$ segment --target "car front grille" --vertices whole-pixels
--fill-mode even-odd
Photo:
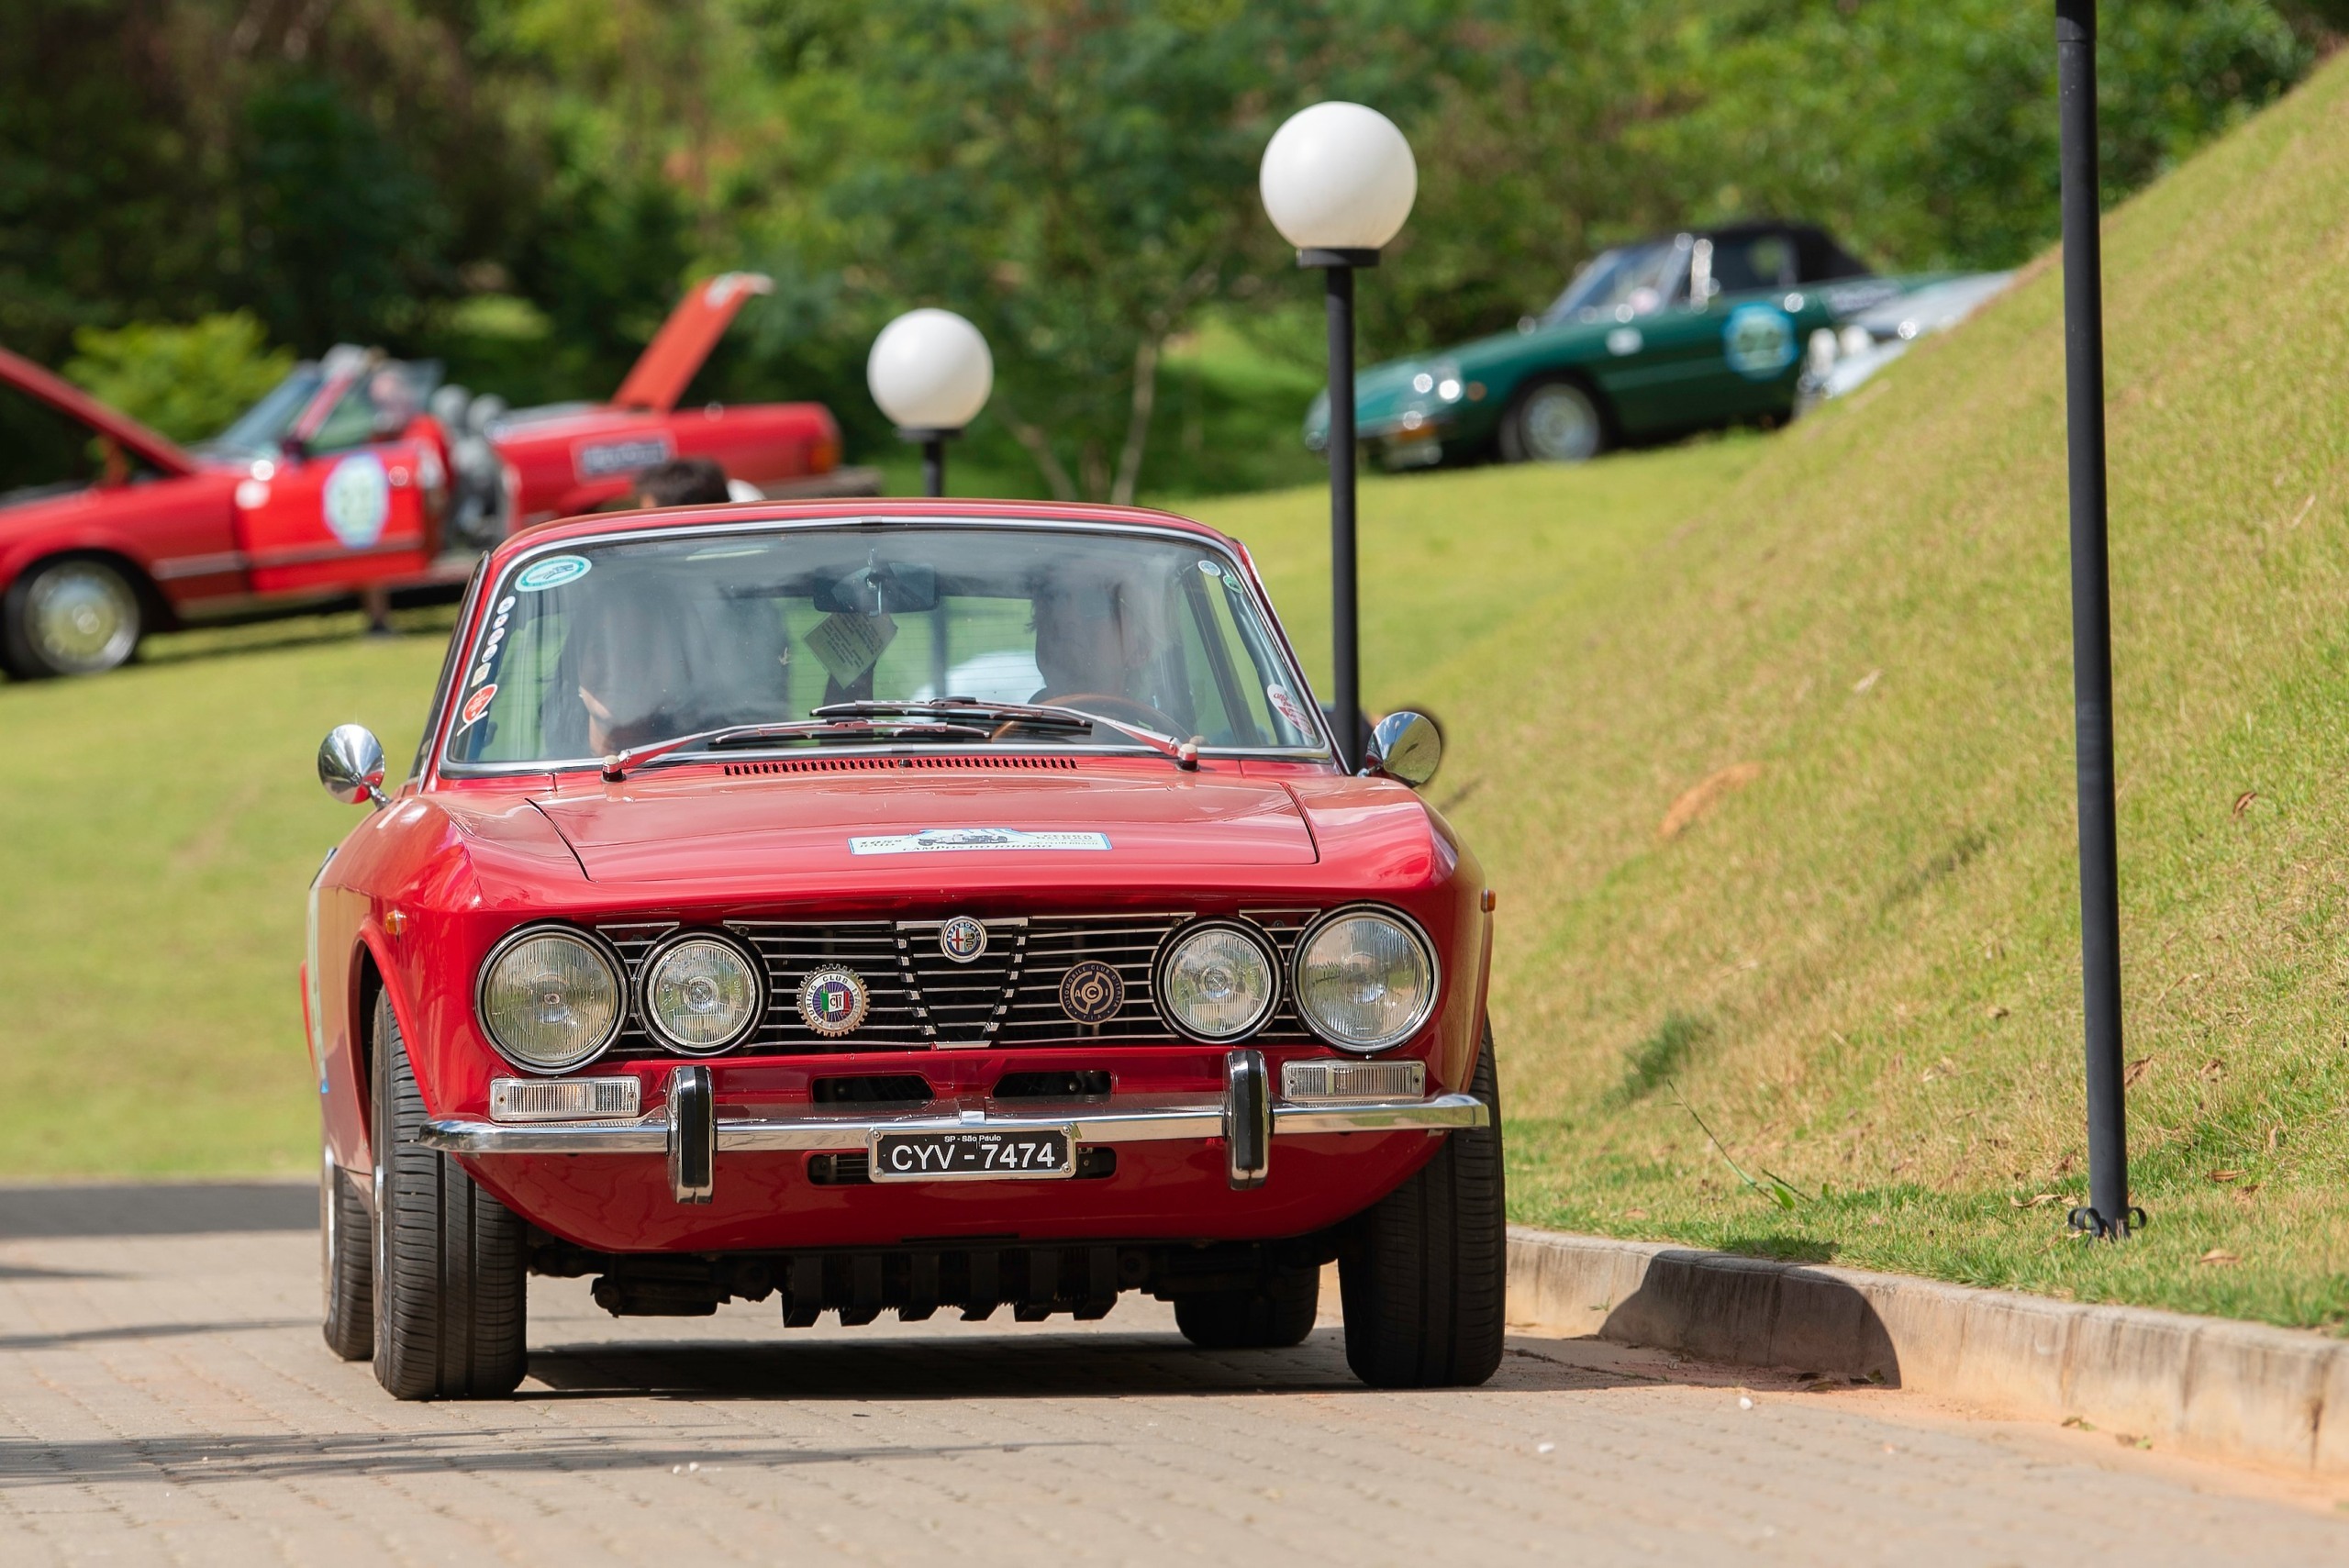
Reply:
[[[749,945],[762,961],[768,986],[768,1005],[757,1027],[731,1051],[793,1054],[1061,1044],[1176,1042],[1182,1039],[1158,1011],[1152,984],[1155,961],[1169,937],[1194,917],[1188,912],[982,918],[988,940],[976,959],[957,962],[943,951],[939,936],[946,918],[852,922],[727,921],[724,927]],[[639,1015],[639,982],[646,958],[677,925],[646,922],[599,928],[626,965],[629,1002],[627,1018],[610,1056],[666,1055]],[[808,1026],[798,1009],[798,990],[812,973],[829,967],[848,970],[863,983],[870,1002],[864,1021],[848,1034],[828,1038]],[[1280,955],[1280,998],[1272,1019],[1248,1043],[1295,1043],[1305,1040],[1286,980],[1297,940],[1318,910],[1241,911],[1270,936]],[[1114,968],[1123,984],[1123,1004],[1099,1023],[1078,1022],[1063,1007],[1062,984],[1071,968],[1090,960]]]

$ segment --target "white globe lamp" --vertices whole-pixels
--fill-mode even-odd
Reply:
[[[985,406],[992,388],[993,361],[983,334],[963,316],[939,308],[919,308],[896,317],[876,336],[867,361],[868,385],[876,405],[892,419],[901,438],[920,444],[924,451],[925,494],[941,495],[944,475],[943,442],[959,435]]]
[[[1330,365],[1328,451],[1330,467],[1334,729],[1341,761],[1350,770],[1363,766],[1364,747],[1359,689],[1355,522],[1354,271],[1374,265],[1408,219],[1417,195],[1417,166],[1406,137],[1386,116],[1364,105],[1332,100],[1304,108],[1284,123],[1267,144],[1260,168],[1260,195],[1277,232],[1297,250],[1298,265],[1324,272]]]

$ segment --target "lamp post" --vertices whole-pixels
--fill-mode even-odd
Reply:
[[[1354,271],[1372,266],[1408,218],[1416,197],[1417,170],[1408,143],[1397,128],[1375,108],[1331,100],[1300,110],[1279,128],[1265,149],[1260,170],[1260,194],[1272,224],[1297,250],[1297,265],[1324,272],[1329,354],[1329,453],[1331,501],[1333,701],[1341,761],[1350,771],[1361,767],[1364,753],[1359,688],[1356,545],[1353,330]]]
[[[2087,1117],[2089,1162],[2089,1204],[2070,1211],[2069,1225],[2099,1238],[2123,1239],[2145,1218],[2129,1201],[2121,1013],[2102,342],[2095,0],[2056,0],[2068,476]]]
[[[894,421],[899,438],[922,446],[925,495],[934,497],[944,495],[944,442],[958,436],[985,405],[992,387],[992,359],[983,336],[965,317],[943,309],[919,308],[895,317],[876,337],[868,357],[868,385],[876,405]]]

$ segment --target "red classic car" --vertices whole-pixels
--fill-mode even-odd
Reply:
[[[1433,773],[1441,740],[1419,715],[1382,719],[1360,775],[1346,773],[1244,549],[1196,522],[1127,507],[931,501],[679,509],[560,522],[501,544],[473,578],[411,776],[386,796],[381,746],[354,725],[327,738],[318,773],[339,798],[378,806],[331,854],[312,886],[304,1001],[324,1122],[325,1338],[404,1398],[495,1396],[524,1375],[526,1273],[593,1278],[593,1298],[615,1314],[708,1314],[726,1299],[778,1300],[784,1325],[931,1314],[1101,1317],[1129,1289],[1167,1299],[1190,1340],[1222,1349],[1296,1344],[1313,1326],[1320,1266],[1339,1262],[1349,1363],[1375,1385],[1479,1383],[1497,1367],[1503,1329],[1503,1183],[1495,1064],[1485,1013],[1493,902],[1476,859],[1414,789]]]
[[[754,274],[729,273],[695,286],[663,326],[609,404],[570,404],[517,411],[440,384],[438,365],[402,362],[347,345],[297,369],[219,436],[190,451],[27,361],[0,349],[0,384],[87,438],[99,455],[92,476],[0,494],[0,666],[20,678],[101,672],[128,661],[145,632],[199,621],[311,608],[369,586],[458,590],[482,550],[522,523],[585,511],[624,495],[640,470],[675,456],[714,457],[732,478],[760,488],[820,489],[840,461],[839,428],[820,404],[717,406],[676,412],[678,399],[745,299],[769,286]]]

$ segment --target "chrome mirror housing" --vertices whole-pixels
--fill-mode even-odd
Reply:
[[[1420,713],[1404,709],[1386,716],[1374,728],[1368,741],[1362,774],[1390,776],[1414,788],[1420,787],[1435,775],[1441,762],[1443,741],[1434,720]]]
[[[384,752],[376,737],[362,725],[346,724],[337,727],[323,740],[317,756],[317,777],[329,795],[344,804],[354,805],[371,801],[379,807],[387,802],[380,787],[385,775]]]

